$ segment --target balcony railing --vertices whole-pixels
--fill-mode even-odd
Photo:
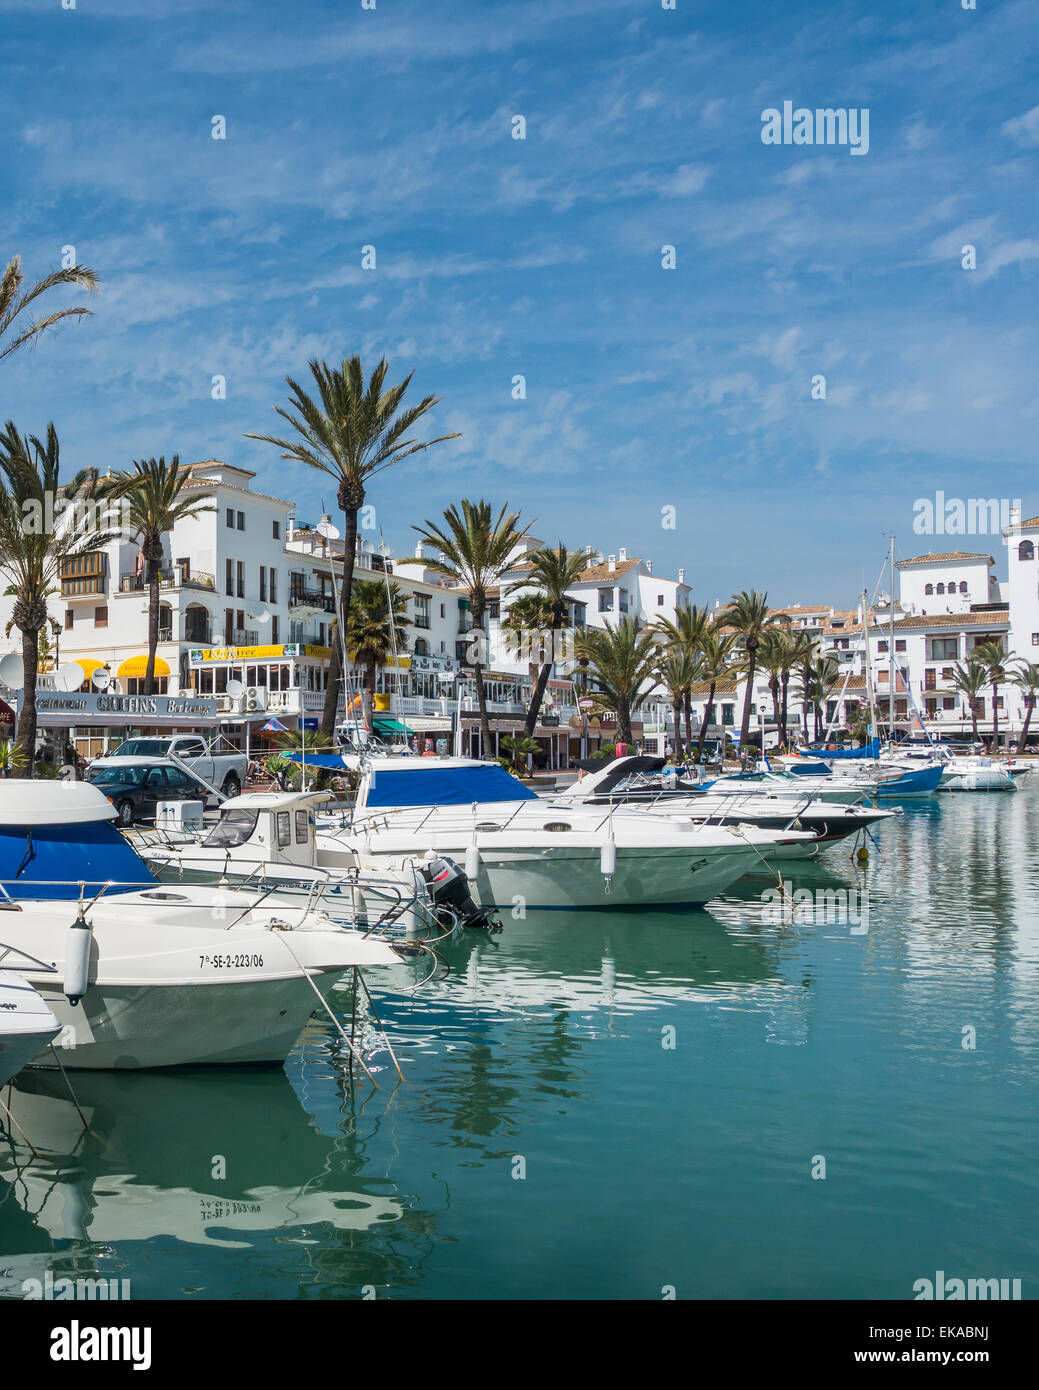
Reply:
[[[186,628],[183,641],[192,645],[203,645],[212,642],[212,631],[210,627],[206,626],[204,627],[196,627]]]
[[[307,588],[303,586],[293,585],[290,589],[288,605],[290,609],[297,608],[308,608],[326,612],[331,614],[335,612],[335,597],[320,590]]]
[[[239,646],[254,646],[258,645],[258,630],[233,629],[231,636],[231,640],[230,645]]]
[[[212,574],[199,571],[186,574],[179,569],[168,571],[160,571],[159,589],[187,588],[214,591],[216,587],[215,578]],[[131,573],[120,575],[119,589],[120,593],[139,592],[148,589],[146,574]]]
[[[431,629],[431,618],[427,615],[421,614],[417,614],[412,620],[412,625],[416,628],[427,630]]]

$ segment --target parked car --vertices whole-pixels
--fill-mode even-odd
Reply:
[[[209,793],[193,776],[171,763],[140,762],[136,764],[122,759],[120,765],[101,767],[91,771],[87,779],[98,788],[116,808],[119,826],[128,827],[138,820],[155,820],[157,803],[178,800],[197,800],[205,804]]]
[[[214,753],[209,743],[199,735],[182,735],[137,737],[125,741],[112,753],[96,759],[91,764],[90,773],[108,767],[131,766],[145,760],[164,759],[174,755],[229,797],[238,795],[246,781],[247,759],[244,753]]]

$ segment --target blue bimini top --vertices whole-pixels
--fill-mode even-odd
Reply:
[[[47,824],[24,827],[0,824],[0,901],[5,893],[11,898],[78,899],[83,881],[87,895],[93,896],[110,880],[131,886],[109,890],[116,892],[154,885],[157,881],[136,851],[110,821],[90,821],[70,824]]]

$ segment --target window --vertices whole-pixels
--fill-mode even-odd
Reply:
[[[277,603],[277,572],[273,567],[269,569],[269,598],[271,603]]]
[[[1031,634],[1031,645],[1035,647],[1039,647],[1039,632],[1035,632]]]
[[[1019,560],[1030,560],[1034,559],[1034,544],[1029,540],[1023,540],[1018,547],[1018,556]]]
[[[65,629],[71,629],[74,625],[74,610],[67,608],[65,612],[65,616],[64,625]]]
[[[947,697],[943,697],[942,706],[944,710],[955,710],[955,697],[945,696]]]
[[[227,559],[225,573],[225,593],[229,595],[234,595],[234,563],[232,559]]]
[[[657,606],[664,606],[665,598],[663,594],[658,594],[657,599]]]
[[[446,615],[445,609],[445,605],[441,603],[440,608],[440,615],[441,619],[444,619]]]
[[[97,606],[94,611],[94,623],[95,627],[108,627],[108,606]]]
[[[934,594],[934,586],[930,583],[925,584],[924,592],[926,596],[930,596]]]
[[[236,562],[237,584],[237,597],[245,597],[245,564],[241,561]],[[239,626],[243,626],[240,621]]]
[[[722,704],[722,721],[723,726],[732,726],[734,722],[734,712],[735,706],[732,704]]]
[[[279,848],[287,848],[291,843],[291,836],[290,815],[288,811],[276,812],[277,842]]]
[[[234,529],[234,509],[230,508],[226,508],[226,526],[230,529]]]
[[[601,613],[613,611],[613,589],[600,589],[598,592],[598,611]]]
[[[205,745],[199,740],[186,740],[182,743],[178,744],[174,750],[178,756],[184,759],[191,759],[205,756]]]
[[[959,585],[959,592],[962,594],[968,594],[968,586],[966,581],[961,581]]]
[[[297,843],[306,843],[309,838],[309,815],[307,811],[298,809],[295,813],[295,834]]]
[[[211,845],[230,846],[245,843],[252,835],[258,816],[258,812],[246,809],[235,809],[223,813],[219,820],[206,837],[204,843]]]
[[[276,519],[272,521],[272,538],[276,540],[280,540],[280,522]]]
[[[888,642],[886,640],[878,642],[878,653],[888,653],[889,649]]]
[[[945,587],[944,583],[938,582],[936,590],[937,595],[944,595],[945,591]]]
[[[959,641],[957,637],[951,638],[935,638],[930,640],[931,654],[931,660],[937,661],[950,660],[956,660],[959,655]]]
[[[262,601],[266,601],[266,585],[267,571],[265,566],[261,565],[259,568],[259,596]]]
[[[896,653],[906,651],[906,643],[905,639],[896,639],[895,648]]]
[[[279,618],[276,614],[272,618],[272,643],[276,645],[280,643],[280,637],[279,633],[280,629]]]
[[[237,515],[237,528],[240,532],[245,530],[245,519],[244,512],[238,510]]]

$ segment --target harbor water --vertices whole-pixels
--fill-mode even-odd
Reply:
[[[28,1281],[112,1279],[134,1299],[714,1298],[913,1299],[916,1282],[936,1277],[1020,1279],[1024,1299],[1039,1289],[1039,1223],[1034,1200],[1035,1135],[1039,1096],[1039,772],[1012,795],[944,794],[912,803],[883,827],[864,867],[840,844],[810,863],[784,865],[785,896],[765,874],[741,881],[731,899],[709,911],[504,914],[505,931],[445,944],[450,976],[413,992],[420,965],[368,979],[407,1080],[402,1086],[369,1018],[358,1027],[380,1089],[350,1078],[329,1021],[314,1017],[285,1069],[73,1075],[88,1131],[55,1074],[28,1073],[2,1095],[38,1157],[9,1123],[0,1151],[0,1297],[23,1298]],[[352,995],[332,995],[348,1022]]]

